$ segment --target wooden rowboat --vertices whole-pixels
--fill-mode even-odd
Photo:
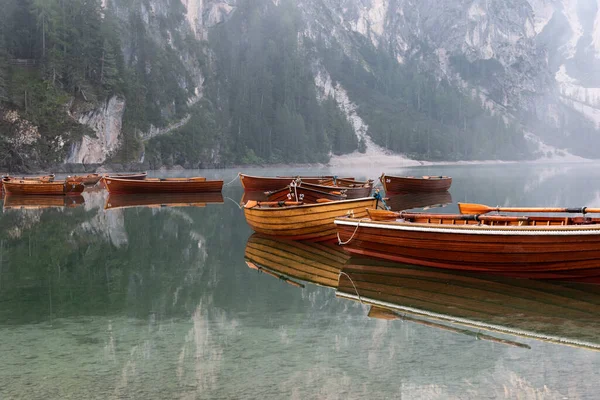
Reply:
[[[100,174],[90,174],[86,175],[79,175],[69,176],[65,179],[69,182],[77,182],[82,183],[85,185],[94,185],[98,183],[102,177]]]
[[[361,185],[355,186],[337,186],[326,184],[317,184],[307,183],[303,181],[298,184],[303,187],[321,191],[324,192],[332,192],[339,193],[341,192],[345,194],[347,199],[353,199],[367,197],[371,195],[372,189],[372,184],[365,183]]]
[[[83,196],[79,194],[67,196],[61,195],[16,195],[10,194],[5,196],[3,207],[5,210],[10,209],[36,209],[74,207],[84,204],[85,201]]]
[[[449,323],[480,329],[591,349],[600,350],[600,287],[595,285],[494,277],[481,274],[472,274],[422,268],[374,260],[351,258],[340,275],[336,296],[358,301],[379,308],[371,312],[381,315],[380,310],[389,311],[386,319],[400,318],[407,314],[421,321],[431,321]],[[440,328],[449,330],[450,325],[442,324]]]
[[[216,203],[221,205],[224,201],[223,197],[220,192],[209,192],[205,193],[153,193],[131,194],[119,194],[109,193],[103,209],[115,209],[135,207],[162,208],[163,207],[204,207],[208,204]]]
[[[452,195],[447,191],[442,192],[425,192],[400,194],[385,198],[386,205],[393,211],[401,211],[415,208],[436,207],[440,207],[452,203]]]
[[[345,200],[346,198],[345,190],[339,191],[322,191],[302,185],[297,185],[289,185],[279,190],[270,192],[266,192],[266,201],[301,201],[307,204],[313,204],[323,200],[323,199],[335,201],[338,200]]]
[[[350,214],[358,218],[367,217],[366,208],[376,208],[378,200],[371,197],[359,199],[336,201],[314,204],[301,204],[294,202],[284,204],[250,201],[244,205],[244,213],[247,222],[255,232],[295,240],[322,241],[333,240],[336,236],[336,230],[333,222],[335,218]]]
[[[15,180],[29,180],[46,182],[50,182],[54,181],[56,175],[52,174],[48,174],[50,175],[34,176],[25,176],[21,177],[7,176],[2,177],[5,178],[9,178]]]
[[[109,173],[103,176],[109,178],[118,178],[134,180],[142,180],[147,178],[147,172],[138,172],[134,173]]]
[[[84,189],[84,185],[80,183],[63,181],[54,181],[50,182],[31,180],[26,180],[7,178],[2,179],[4,189],[7,194],[22,195],[79,195]]]
[[[105,186],[109,193],[122,194],[131,193],[190,193],[221,192],[223,184],[223,180],[207,180],[203,177],[181,178],[168,178],[164,179],[158,178],[147,178],[143,180],[138,180],[104,177],[103,180]]]
[[[300,180],[304,182],[315,183],[320,183],[333,182],[333,176],[284,177],[268,177],[252,176],[243,174],[239,174],[241,183],[245,191],[262,191],[260,192],[275,191],[284,188],[293,181]]]
[[[302,242],[281,239],[254,233],[248,240],[245,250],[245,261],[249,268],[258,270],[285,281],[295,286],[304,286],[294,280],[298,280],[336,289],[338,281],[338,275],[345,263],[350,257],[340,246],[333,244]]]
[[[387,195],[418,192],[443,192],[449,190],[453,178],[445,176],[424,176],[420,177],[402,176],[394,176],[383,174],[379,179],[383,185]]]
[[[370,219],[340,218],[335,220],[340,240],[348,252],[399,262],[430,267],[497,273],[519,273],[542,279],[554,279],[564,277],[579,277],[600,266],[600,218],[574,217],[553,217],[533,216],[517,217],[502,215],[461,215],[396,212],[377,210],[369,210]]]

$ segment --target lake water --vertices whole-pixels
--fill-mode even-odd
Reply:
[[[468,328],[476,335],[447,330],[405,319],[369,318],[369,305],[336,296],[336,289],[304,282],[304,289],[248,267],[243,256],[251,232],[238,205],[243,193],[238,180],[223,189],[224,202],[200,207],[139,207],[105,210],[106,192],[97,190],[84,193],[84,205],[69,208],[5,209],[0,218],[0,399],[206,399],[353,398],[460,399],[503,398],[542,399],[595,399],[600,395],[600,351],[499,332],[485,332],[499,340],[477,340],[478,328]],[[422,167],[385,172],[410,175],[452,175],[452,200],[501,205],[600,207],[600,170],[596,164],[532,165],[509,164]],[[547,334],[600,344],[594,335],[599,319],[557,315],[556,331]],[[255,170],[243,172],[264,175],[299,173],[348,175],[376,179],[383,171],[375,169],[337,171],[297,169]],[[552,318],[541,321],[524,311],[512,317],[521,321],[519,328],[535,332],[553,323]],[[169,172],[171,176],[201,175],[233,180],[238,170]],[[591,286],[581,301],[599,308],[600,287]],[[455,203],[436,210],[456,213]],[[545,299],[540,299],[538,311],[543,311]]]

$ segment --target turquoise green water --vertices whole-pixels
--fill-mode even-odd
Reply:
[[[509,346],[400,320],[388,321],[367,317],[368,307],[360,303],[335,297],[335,289],[308,284],[300,289],[251,269],[244,263],[244,248],[251,233],[237,204],[243,194],[238,181],[224,188],[225,202],[204,207],[103,209],[106,194],[101,191],[85,193],[85,203],[80,207],[24,210],[6,209],[0,216],[0,399],[135,399],[324,398],[331,399],[370,398],[442,399],[519,398],[531,399],[597,398],[600,388],[596,374],[600,366],[600,352],[500,334],[494,335],[527,344],[531,349]],[[492,205],[600,206],[600,172],[596,165],[497,165],[493,166],[445,166],[395,171],[404,174],[445,174],[453,176],[452,196],[454,201],[482,202]],[[381,170],[340,171],[308,170],[312,174],[329,173],[377,178]],[[230,181],[239,171],[185,171],[171,175],[201,174]],[[284,169],[244,171],[270,175],[291,173]],[[454,212],[455,204],[439,210]],[[572,321],[575,327],[587,321]]]

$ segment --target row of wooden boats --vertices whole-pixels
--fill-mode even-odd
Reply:
[[[584,283],[530,280],[511,277],[434,269],[367,258],[352,257],[337,244],[292,241],[255,233],[248,240],[245,250],[245,261],[248,267],[274,277],[279,281],[298,287],[314,284],[334,289],[337,297],[348,299],[370,306],[369,316],[375,318],[404,320],[509,345],[529,346],[514,340],[492,336],[480,331],[507,334],[596,350],[600,350],[600,289],[596,284],[600,284],[600,268],[596,269],[596,277],[587,278]]]
[[[390,211],[377,191],[373,196],[353,199],[332,196],[341,194],[324,191],[323,187],[332,187],[336,177],[319,177],[321,192],[309,192],[310,185],[303,189],[305,177],[296,178],[284,189],[267,193],[266,201],[248,200],[244,206],[244,213],[248,223],[255,232],[280,238],[324,242],[335,239],[351,254],[422,266],[454,270],[475,271],[543,279],[582,279],[596,274],[595,269],[600,266],[600,218],[587,216],[600,209],[532,208],[494,208],[481,205],[459,204],[460,214],[445,214],[426,212]],[[422,180],[436,181],[440,191],[406,193],[398,195],[400,199],[404,196],[445,193],[451,182],[443,182],[446,177],[430,177]],[[380,179],[390,189],[393,179],[383,174]],[[250,188],[259,187],[259,181],[252,176]],[[273,197],[273,193],[284,193],[288,195]],[[248,176],[241,176],[242,182],[248,182]],[[414,205],[407,202],[405,210]],[[399,186],[394,186],[391,190],[399,190]],[[570,217],[568,213],[581,213]],[[355,181],[359,186],[366,183]]]
[[[94,185],[100,181],[109,193],[120,194],[165,193],[207,193],[222,192],[223,180],[208,180],[203,177],[181,178],[148,178],[146,172],[130,174],[113,174],[101,176],[97,173],[84,176],[70,176],[62,180],[55,180],[53,175],[34,177],[26,177],[16,178],[8,176],[2,179],[2,186],[4,193],[12,195],[80,195],[86,186]]]

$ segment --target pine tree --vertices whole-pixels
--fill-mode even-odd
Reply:
[[[113,91],[117,88],[119,81],[119,72],[117,68],[116,57],[113,48],[109,45],[108,40],[105,39],[104,42],[101,61],[100,74],[100,82],[104,89],[108,91]]]

